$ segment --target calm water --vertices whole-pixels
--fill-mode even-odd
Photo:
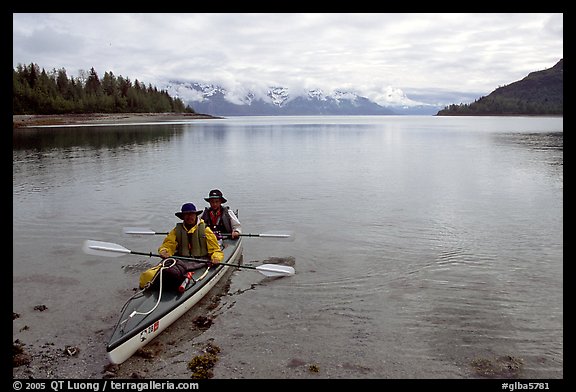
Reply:
[[[504,362],[519,364],[513,374],[494,371],[492,377],[563,378],[563,119],[522,117],[441,117],[379,116],[371,117],[245,117],[171,124],[87,127],[61,127],[18,130],[13,137],[13,311],[22,316],[14,321],[13,335],[31,348],[77,346],[81,354],[77,360],[66,359],[71,372],[48,373],[43,376],[101,378],[107,339],[121,307],[137,285],[138,272],[128,267],[158,260],[129,255],[113,259],[86,255],[80,250],[85,239],[115,242],[137,252],[157,251],[162,236],[132,237],[122,234],[122,227],[137,226],[165,232],[177,222],[174,212],[186,201],[204,207],[209,189],[220,188],[239,215],[246,233],[294,231],[294,242],[246,237],[243,261],[257,263],[275,260],[295,265],[296,276],[271,280],[251,270],[235,271],[217,310],[207,310],[215,318],[212,327],[199,336],[182,336],[192,346],[213,339],[223,349],[215,378],[479,378],[479,363],[495,369]],[[122,368],[149,368],[148,376],[189,378],[185,360],[169,362],[177,354],[168,348],[161,360],[130,359]],[[186,331],[189,319],[166,331],[166,344],[175,330]],[[33,308],[42,304],[48,308],[43,313]],[[309,371],[309,365],[317,365],[318,373]]]

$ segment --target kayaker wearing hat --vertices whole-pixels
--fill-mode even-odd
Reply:
[[[217,237],[207,224],[198,216],[203,212],[196,209],[194,203],[187,203],[181,206],[181,211],[175,213],[175,215],[184,221],[181,223],[177,223],[175,228],[170,231],[157,251],[163,258],[167,258],[173,255],[197,257],[206,257],[213,263],[217,263],[221,261],[224,256],[219,245]]]
[[[230,233],[233,240],[239,238],[241,231],[241,224],[239,220],[232,210],[227,206],[222,206],[222,204],[227,202],[222,193],[219,189],[214,189],[209,192],[209,196],[205,200],[210,203],[210,208],[205,208],[202,218],[212,230],[215,234],[224,233]]]

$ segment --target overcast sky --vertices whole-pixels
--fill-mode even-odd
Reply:
[[[531,72],[553,67],[563,56],[563,14],[517,13],[425,14],[293,13],[228,14],[224,13],[176,14],[159,13],[127,14],[36,14],[13,14],[13,65],[34,63],[47,70],[65,68],[69,77],[78,76],[79,71],[94,68],[100,77],[108,72],[159,87],[168,80],[195,81],[219,84],[228,88],[282,86],[294,89],[320,88],[327,92],[337,89],[351,89],[373,99],[390,87],[402,89],[410,98],[427,101],[443,96],[466,97],[472,100],[488,94],[496,88],[521,79]]]

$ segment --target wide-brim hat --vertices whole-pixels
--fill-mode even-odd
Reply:
[[[194,204],[192,203],[186,203],[182,205],[181,210],[181,211],[175,213],[176,216],[181,219],[184,219],[183,216],[186,213],[192,213],[199,214],[203,212],[202,210],[197,210]]]
[[[222,203],[226,203],[227,201],[223,196],[222,192],[220,190],[216,189],[209,191],[209,195],[207,198],[203,199],[208,202],[212,199],[221,199],[222,201]]]

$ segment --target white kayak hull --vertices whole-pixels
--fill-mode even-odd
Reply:
[[[156,302],[158,295],[151,295],[134,300],[134,304],[128,303],[124,310],[107,347],[108,357],[111,363],[120,364],[124,362],[140,349],[162,333],[167,328],[199,302],[223,277],[231,266],[212,266],[206,278],[195,283],[191,292],[180,293],[170,293],[166,291],[162,294],[158,309],[148,315],[131,315],[135,310],[140,311],[151,308],[151,304]],[[238,264],[242,253],[241,238],[224,249],[225,257],[223,262],[231,264]]]

